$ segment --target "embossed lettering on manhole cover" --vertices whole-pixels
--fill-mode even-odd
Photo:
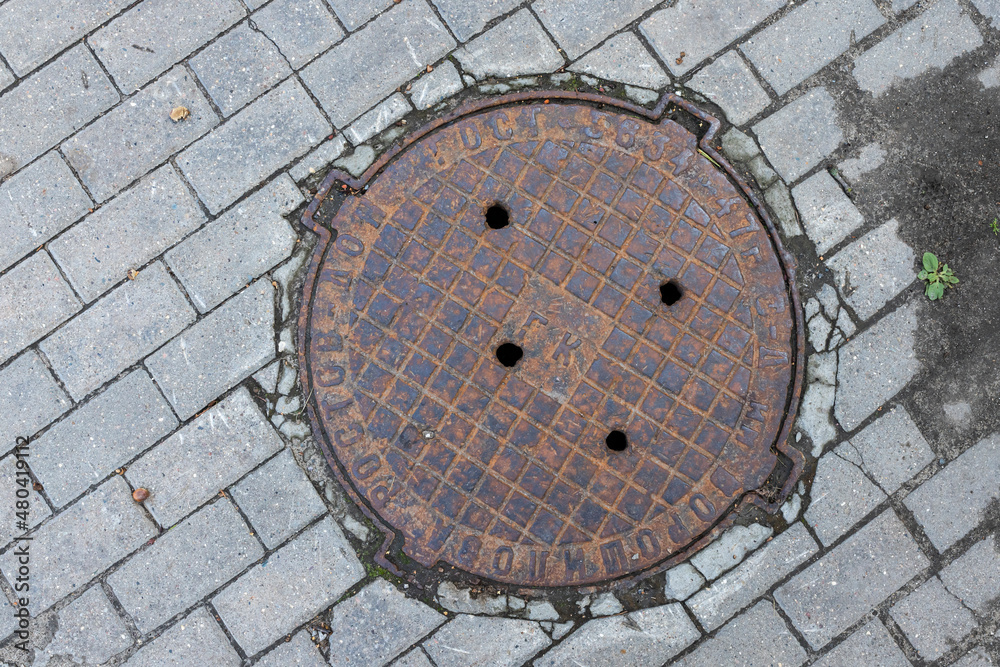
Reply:
[[[552,103],[484,104],[421,132],[373,168],[366,193],[349,196],[333,219],[334,239],[316,250],[303,319],[303,375],[314,419],[332,466],[349,489],[407,556],[427,567],[443,561],[469,573],[509,584],[540,586],[592,584],[649,570],[679,554],[719,524],[743,496],[761,486],[776,467],[775,441],[786,436],[787,410],[796,386],[796,311],[776,241],[730,179],[700,151],[696,137],[673,121],[650,122],[625,109],[553,99]]]

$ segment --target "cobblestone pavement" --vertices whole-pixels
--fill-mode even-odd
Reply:
[[[1000,3],[996,0],[533,0],[0,0],[0,361],[0,639],[0,662],[15,665],[743,665],[1000,665],[1000,551],[996,548],[1000,468],[995,356],[989,346],[995,290],[978,273],[994,209],[960,234],[924,218],[997,197],[951,179],[949,156],[973,157],[973,173],[997,169],[995,102],[1000,85]],[[810,471],[774,520],[750,516],[692,559],[655,579],[659,604],[637,609],[607,592],[575,606],[444,585],[421,596],[370,563],[379,538],[333,483],[311,435],[297,378],[295,329],[303,268],[315,241],[298,220],[330,163],[359,175],[400,133],[450,109],[457,98],[535,87],[601,91],[651,105],[667,89],[692,99],[726,120],[720,148],[757,185],[796,259],[808,330],[808,381],[794,437],[809,456]],[[952,262],[964,283],[938,303],[924,298],[916,262],[927,249]],[[14,538],[30,528],[30,624],[15,617],[22,564]],[[27,485],[14,450],[16,436],[30,437]],[[982,126],[959,125],[949,113],[971,117],[981,109]],[[131,498],[137,487],[153,492],[143,504]],[[27,492],[28,519],[14,514]],[[924,179],[911,188],[901,168]]]

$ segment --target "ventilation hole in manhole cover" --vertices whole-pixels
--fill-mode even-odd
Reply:
[[[485,217],[487,226],[492,229],[501,229],[509,226],[509,213],[501,204],[494,204],[486,209]]]
[[[515,344],[511,343],[504,343],[499,346],[496,351],[496,357],[501,364],[506,367],[514,367],[523,356],[523,352],[522,348]]]
[[[624,451],[628,447],[628,442],[626,434],[619,430],[613,430],[606,436],[605,443],[608,448],[613,451],[618,452]]]
[[[678,302],[681,298],[683,293],[680,287],[676,282],[671,280],[661,285],[659,289],[660,293],[661,302],[667,306],[671,306]]]

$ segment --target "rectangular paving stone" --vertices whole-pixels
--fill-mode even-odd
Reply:
[[[705,548],[693,556],[689,562],[701,572],[709,580],[715,579],[724,572],[738,564],[748,552],[753,551],[772,535],[773,529],[769,526],[753,523],[747,526],[734,526],[729,529]]]
[[[973,546],[964,554],[943,569],[939,575],[946,588],[965,605],[981,613],[987,613],[993,602],[1000,594],[1000,559],[995,538],[991,535]]]
[[[340,156],[348,145],[342,134],[339,134],[332,139],[325,141],[313,150],[291,168],[288,173],[295,182],[300,182],[311,175],[316,174]]]
[[[119,100],[119,96],[97,62],[83,45],[74,48],[0,97],[0,179],[21,168],[109,108]]]
[[[394,90],[453,49],[456,44],[424,0],[411,0],[394,7],[380,16],[363,30],[349,37],[302,70],[301,77],[338,128],[343,128]],[[379,63],[378,69],[370,67],[373,60]]]
[[[177,156],[177,164],[210,210],[216,214],[273,173],[321,142],[330,133],[331,127],[298,82],[292,78],[244,109],[219,128]]]
[[[287,449],[241,480],[232,490],[232,496],[248,519],[259,537],[268,549],[274,549],[288,537],[302,528],[327,509],[309,479],[295,461],[291,451]]]
[[[801,523],[797,523],[755,552],[740,565],[688,600],[686,604],[706,630],[712,631],[765,592],[773,585],[817,552],[818,546]]]
[[[11,0],[0,7],[0,51],[18,74],[22,76],[74,42],[79,40],[94,28],[130,4],[129,0],[77,0],[73,2],[58,0]]]
[[[115,476],[37,530],[30,548],[31,560],[36,572],[58,573],[58,576],[33,576],[31,580],[31,611],[37,615],[62,598],[78,590],[99,574],[132,552],[158,532],[131,497],[131,491],[121,476]],[[14,548],[0,556],[0,568],[10,584],[14,584],[18,563]]]
[[[0,63],[0,90],[12,84],[16,80],[14,75],[7,66]]]
[[[883,667],[911,667],[911,663],[898,647],[881,622],[877,618],[857,630],[829,653],[815,663],[815,667],[843,667],[849,665],[867,665]]]
[[[724,0],[679,0],[675,4],[654,14],[639,25],[641,31],[674,76],[679,76],[694,68],[707,58],[748,32],[771,14],[786,5],[787,0],[761,0],[757,2],[737,3]]]
[[[349,588],[365,576],[364,569],[333,519],[328,516],[250,570],[212,599],[213,605],[233,637],[247,654],[254,655],[334,602]]]
[[[274,288],[266,278],[254,283],[168,343],[145,361],[146,365],[182,420],[191,417],[211,401],[262,367],[276,356],[273,330],[274,314]]]
[[[467,615],[459,615],[424,643],[424,648],[438,667],[463,667],[467,665],[488,665],[498,667],[513,667],[526,664],[528,660],[551,643],[549,637],[542,631],[537,622],[517,619]]]
[[[352,597],[335,606],[330,617],[331,637],[337,641],[331,641],[329,665],[385,665],[406,649],[446,621],[446,617],[418,601],[407,597],[384,579],[377,579]]]
[[[344,32],[333,17],[327,4],[322,0],[275,0],[252,15],[252,19],[260,29],[274,42],[293,69],[299,69],[318,55],[343,38]],[[357,4],[356,0],[351,4]]]
[[[810,90],[797,99],[753,126],[765,154],[776,171],[790,184],[816,166],[828,155],[839,147],[844,137],[839,125],[834,99],[823,86]]]
[[[876,508],[886,498],[886,494],[868,478],[859,466],[845,459],[841,452],[849,447],[849,443],[843,443],[835,450],[824,455],[818,462],[811,492],[812,499],[804,517],[824,545],[830,545]]]
[[[770,98],[758,82],[740,55],[735,51],[728,51],[698,73],[692,78],[689,85],[722,108],[730,122],[736,125],[742,125],[762,111],[771,103]]]
[[[981,440],[908,495],[904,501],[935,547],[942,552],[964,536],[984,519],[984,512],[1000,494],[996,481],[1000,476],[1000,435],[994,434]]]
[[[749,39],[740,47],[778,94],[782,95],[811,75],[817,72],[843,53],[854,43],[862,39],[884,24],[886,20],[871,0],[812,0],[805,3]]]
[[[890,508],[777,590],[773,595],[796,627],[814,649],[819,649],[858,620],[930,563]]]
[[[533,8],[546,28],[553,36],[561,48],[572,58],[579,57],[610,35],[618,31],[658,4],[658,0],[622,0],[610,3],[599,0],[540,0],[534,3]]]
[[[449,61],[445,61],[431,72],[424,75],[412,84],[412,88],[409,93],[411,101],[417,109],[423,110],[429,108],[437,103],[461,90],[464,86],[461,76],[454,64]]]
[[[915,267],[916,256],[911,247],[899,238],[899,221],[893,218],[840,251],[826,262],[836,276],[838,289],[862,320],[867,320],[910,284],[916,277]]]
[[[790,632],[770,601],[764,600],[725,626],[710,639],[675,664],[679,667],[701,667],[707,665],[718,665],[754,667],[766,664],[772,665],[779,664],[785,667],[796,667],[804,662],[807,656],[801,645]]]
[[[282,448],[282,442],[254,404],[246,389],[240,388],[168,438],[128,467],[125,474],[132,486],[148,488],[152,496],[143,504],[165,528],[172,525]]]
[[[878,321],[875,325],[856,336],[840,349],[835,410],[836,418],[846,431],[851,431],[903,388],[922,366],[915,354],[915,338],[918,303],[914,302],[900,308]]]
[[[195,305],[202,312],[208,311],[290,255],[297,237],[290,225],[282,216],[290,213],[305,200],[287,174],[283,174],[270,183],[185,240],[166,254],[166,262],[184,286]]]
[[[529,10],[523,9],[456,51],[455,55],[464,70],[479,80],[489,77],[509,77],[528,74],[546,73],[554,71],[564,64],[564,59]]]
[[[977,624],[972,614],[955,596],[948,592],[936,576],[930,579],[890,609],[890,614],[902,630],[921,657],[928,661],[933,661],[942,656],[973,630]]]
[[[900,406],[891,410],[850,439],[849,445],[838,449],[838,453],[862,468],[888,495],[893,493],[934,460],[935,456],[921,433],[904,407]]]
[[[244,663],[230,643],[226,635],[205,607],[201,607],[169,628],[161,635],[134,654],[124,665],[128,667],[186,667],[190,665],[211,665],[215,667],[238,667]]]
[[[828,171],[820,171],[792,189],[792,195],[806,233],[816,246],[817,252],[822,255],[838,244],[865,222],[861,213]]]
[[[4,204],[0,209],[0,231],[4,236],[4,242],[0,248],[0,272],[30,252],[34,250],[87,213],[92,203],[63,160],[54,151],[47,154],[22,171],[0,185],[0,199]]]
[[[62,144],[62,151],[98,202],[105,201],[181,149],[203,135],[218,123],[218,117],[198,88],[194,78],[185,66],[178,66]],[[191,114],[181,122],[174,122],[169,117],[171,110],[183,105]]]
[[[302,630],[292,637],[291,641],[286,643],[279,643],[277,647],[265,654],[260,660],[255,663],[255,667],[327,667],[327,663],[317,649],[316,645],[312,643],[309,630]]]
[[[195,318],[195,313],[174,280],[167,272],[162,262],[156,262],[138,273],[134,279],[127,281],[43,341],[39,346],[49,360],[53,369],[72,397],[78,400],[151,352],[188,326]]]
[[[167,164],[147,176],[134,186],[97,210],[71,229],[49,244],[50,251],[73,285],[89,303],[115,285],[125,280],[129,269],[139,268],[202,224],[206,217],[172,166]]]
[[[699,639],[700,634],[677,602],[626,614],[590,620],[535,662],[536,667],[578,667],[580,663],[615,667],[659,667]]]
[[[136,370],[108,387],[47,431],[32,446],[30,466],[56,507],[61,507],[129,461],[175,428],[178,423],[166,402],[145,371]]]
[[[633,32],[624,32],[611,38],[606,42],[570,65],[568,70],[578,72],[649,89],[659,89],[669,84],[670,79],[656,60]]]
[[[190,60],[190,65],[224,116],[230,116],[253,99],[270,89],[291,73],[291,69],[273,42],[262,32],[252,30],[247,23],[242,23],[234,29],[220,37]]]
[[[519,4],[518,0],[479,0],[475,2],[470,2],[466,0],[431,0],[434,4],[452,31],[461,42],[465,42],[479,32],[493,19],[512,10]]]
[[[0,463],[0,515],[0,547],[8,545],[15,537],[37,526],[52,513],[44,499],[34,490],[32,479],[26,474],[29,469],[21,468],[22,475],[18,475],[17,458],[11,455],[5,457]],[[17,517],[17,504],[18,500],[28,500],[28,508],[27,529],[18,524],[24,520]],[[27,497],[18,498],[18,491],[27,491]],[[33,462],[33,458],[29,457],[29,461]]]
[[[956,0],[943,0],[930,7],[917,18],[897,30],[857,58],[853,70],[853,74],[860,88],[878,97],[900,81],[914,78],[933,68],[943,69],[957,57],[982,45],[984,40],[969,16],[963,12]]]
[[[51,373],[35,351],[28,350],[0,372],[0,433],[4,434],[4,440],[0,442],[0,455],[12,449],[16,436],[31,437],[39,430],[71,408],[71,402],[65,392],[59,387]]]
[[[133,640],[126,625],[112,606],[100,585],[93,585],[82,595],[58,612],[58,628],[47,646],[35,656],[36,664],[45,665],[58,664],[58,656],[64,660],[68,659],[70,664],[93,665],[103,664],[132,645]]]
[[[150,547],[135,555],[108,578],[108,584],[141,633],[148,632],[221,587],[261,557],[264,551],[232,503],[225,498],[202,509],[165,533]]]
[[[351,143],[357,145],[376,135],[404,116],[413,109],[403,94],[397,92],[363,115],[352,123],[350,127],[345,130],[344,134]]]
[[[66,320],[81,308],[80,303],[47,254],[43,251],[35,253],[0,277],[0,363],[4,362]]]
[[[139,88],[209,41],[244,17],[246,12],[238,0],[195,0],[179,3],[174,0],[144,0],[89,37],[88,41],[119,87],[127,94]]]
[[[343,23],[352,32],[367,22],[377,14],[392,5],[392,0],[326,0]]]

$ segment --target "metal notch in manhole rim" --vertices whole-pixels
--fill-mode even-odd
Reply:
[[[355,501],[387,535],[378,560],[400,573],[390,554],[394,548],[427,568],[442,562],[481,578],[524,587],[589,586],[655,572],[700,548],[730,520],[740,501],[774,508],[754,493],[773,474],[780,454],[792,461],[776,495],[782,501],[801,472],[803,457],[786,443],[801,388],[802,324],[790,263],[770,222],[753,195],[709,143],[719,122],[671,94],[652,111],[621,101],[585,94],[533,91],[472,103],[412,134],[356,179],[335,170],[327,178],[303,220],[321,236],[310,266],[300,321],[300,368],[312,422],[332,469]],[[338,181],[366,192],[348,196],[327,230],[313,216]],[[711,124],[701,141],[675,121],[659,118],[669,103]]]

